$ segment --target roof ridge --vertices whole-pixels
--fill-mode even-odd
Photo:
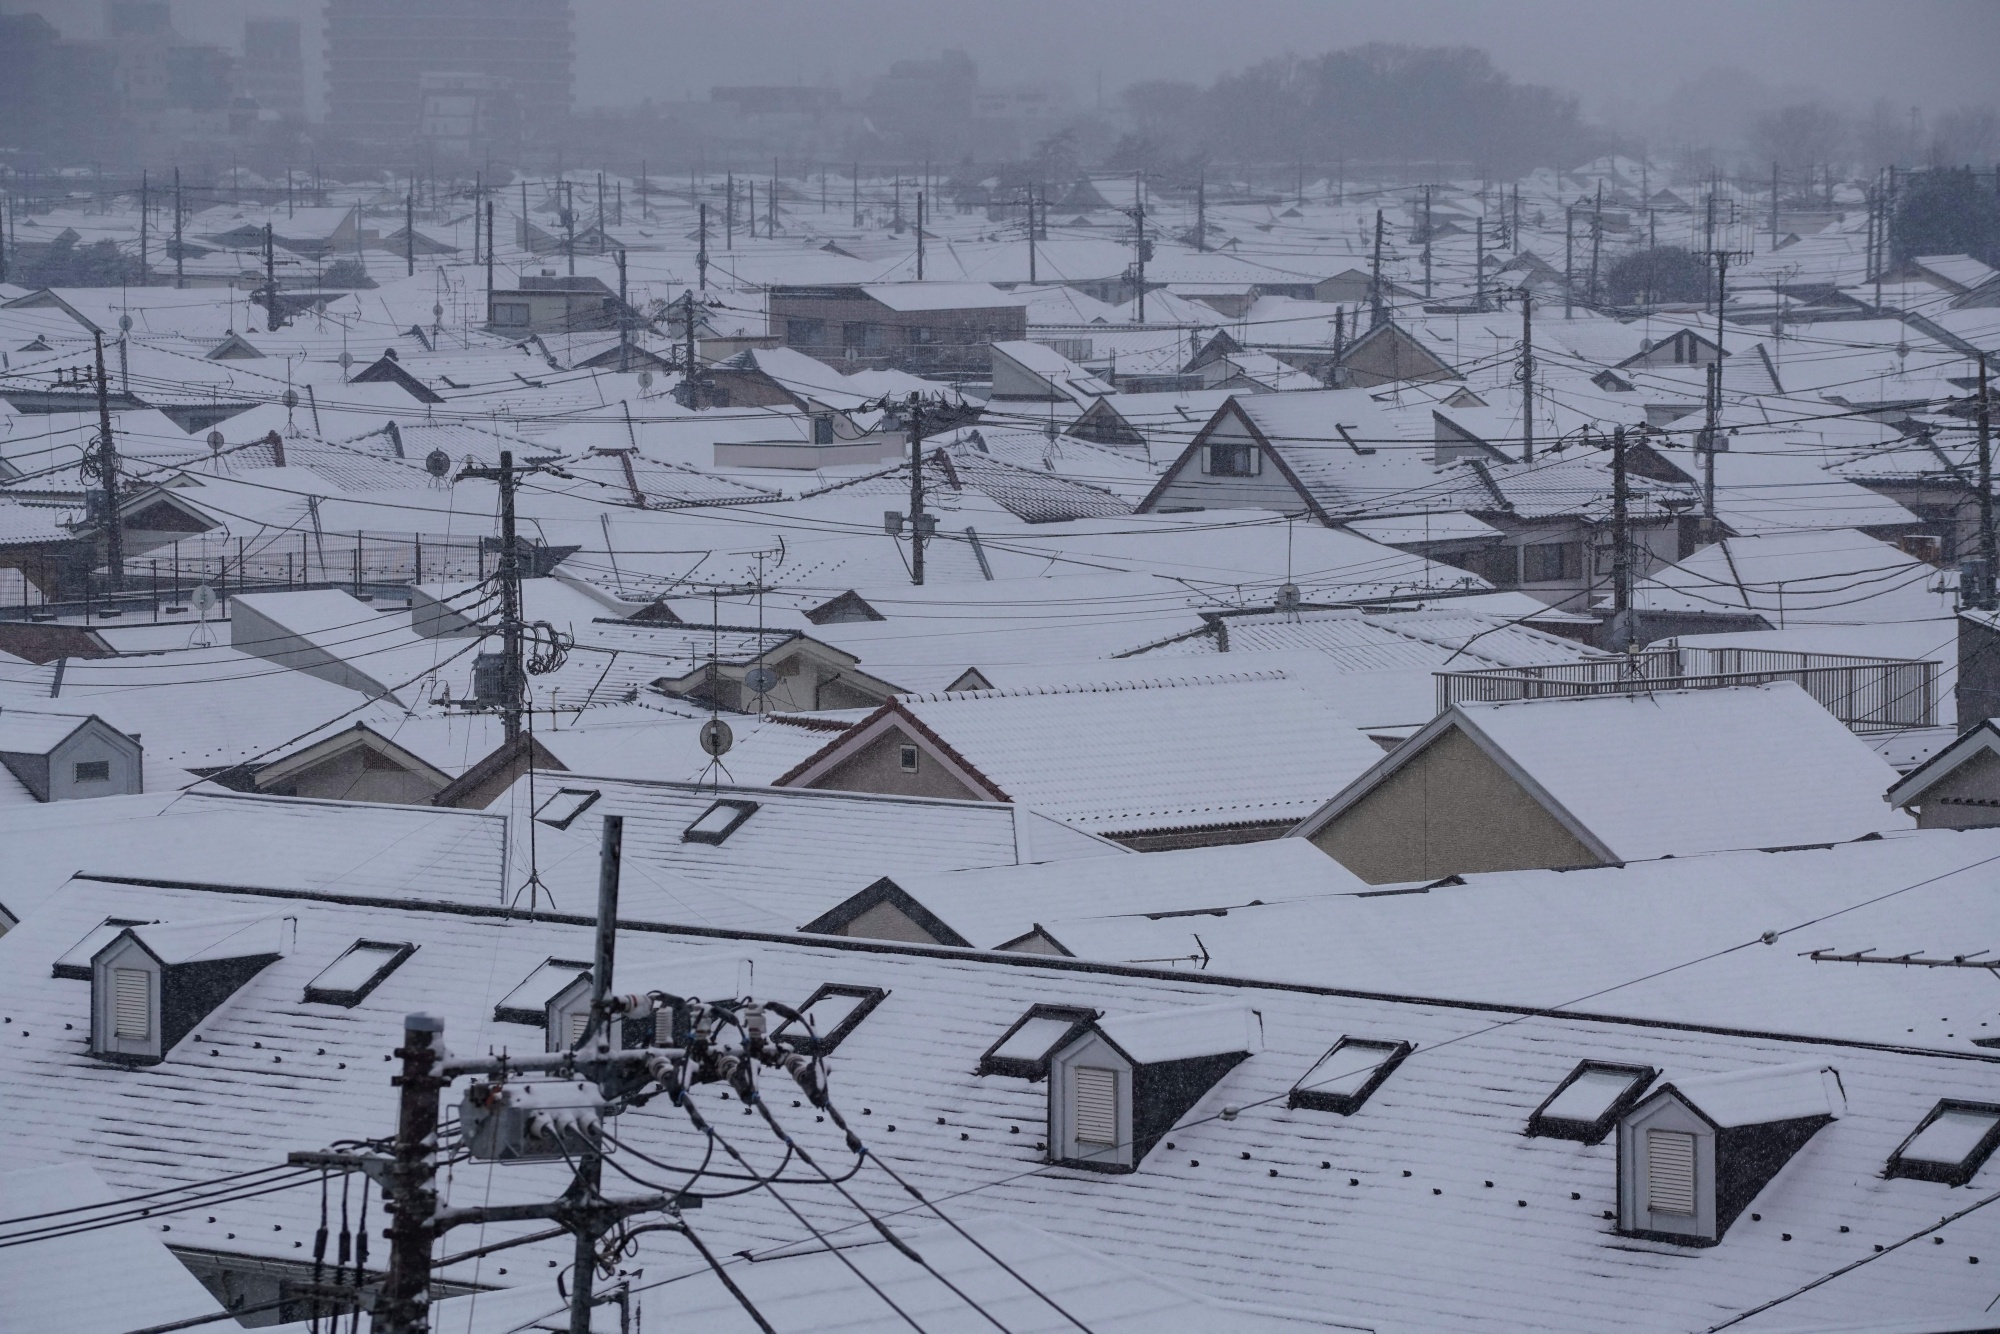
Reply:
[[[1011,686],[982,690],[914,692],[897,695],[904,703],[920,703],[1124,692],[1202,686],[1291,680],[1289,673],[1284,668],[1260,668],[1231,672],[1190,674],[1182,676],[1163,675],[1136,679],[1091,681]]]

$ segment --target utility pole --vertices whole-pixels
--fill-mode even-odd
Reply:
[[[1198,175],[1197,195],[1196,248],[1198,252],[1206,252],[1205,170]]]
[[[699,222],[698,247],[696,258],[699,285],[702,290],[706,291],[706,273],[709,263],[707,247],[708,241],[708,205],[704,202],[699,205]]]
[[[914,392],[909,396],[911,464],[911,567],[913,584],[920,586],[924,583],[924,547],[927,536],[927,516],[924,509],[924,492],[922,468],[922,399]]]
[[[860,167],[857,160],[853,167],[853,175],[851,181],[852,203],[852,225],[858,229],[862,224],[859,194]]]
[[[1716,521],[1714,493],[1715,489],[1715,454],[1719,442],[1720,386],[1720,359],[1710,364],[1707,375],[1705,424],[1700,436],[1704,458],[1703,495],[1704,540],[1713,540]]]
[[[1611,630],[1612,647],[1629,651],[1633,638],[1630,627],[1632,580],[1629,527],[1629,491],[1624,427],[1618,426],[1613,432],[1613,599],[1614,613]]]
[[[406,196],[406,226],[405,230],[406,248],[406,276],[414,276],[414,179]]]
[[[1149,244],[1145,229],[1145,207],[1142,175],[1135,172],[1135,206],[1132,215],[1135,221],[1135,243],[1137,299],[1137,319],[1140,324],[1145,324],[1145,297],[1146,293],[1145,264],[1148,257]]]
[[[1521,290],[1522,318],[1522,364],[1521,368],[1523,427],[1523,462],[1531,462],[1534,456],[1534,363],[1532,337],[1532,295],[1529,287],[1523,286]]]
[[[105,529],[107,541],[107,562],[110,588],[114,593],[123,589],[124,546],[119,506],[118,461],[112,429],[108,398],[108,385],[101,332],[94,332],[96,386],[101,436],[97,462],[101,477]]]
[[[754,178],[746,181],[747,204],[746,215],[749,239],[756,239],[757,213]]]
[[[1475,232],[1476,243],[1475,256],[1475,308],[1482,313],[1486,310],[1486,301],[1484,287],[1485,220],[1483,216],[1476,219]]]
[[[701,406],[698,395],[696,352],[695,298],[692,290],[686,290],[681,302],[684,321],[684,333],[685,347],[683,365],[685,393],[685,406],[692,410],[698,410]]]
[[[184,287],[184,249],[182,243],[183,210],[181,181],[177,164],[174,169],[174,249],[176,281],[175,285],[178,290]]]
[[[265,227],[265,244],[267,325],[268,331],[275,332],[281,327],[279,311],[278,287],[275,275],[274,236],[272,224],[267,223]]]
[[[612,1024],[618,1021],[610,1005],[613,975],[622,850],[622,816],[605,816],[600,845],[600,873],[592,975],[592,998],[587,1033],[592,1037],[600,1062],[610,1056]],[[598,1240],[605,1229],[595,1218],[579,1218],[575,1231],[571,1287],[570,1334],[590,1334]],[[590,1135],[580,1147],[579,1161],[568,1196],[585,1209],[601,1208],[602,1138]],[[616,1221],[616,1214],[602,1220],[606,1226]]]
[[[648,165],[646,160],[642,158],[639,186],[640,206],[642,222],[650,220]]]
[[[486,271],[486,291],[488,299],[488,321],[492,320],[492,301],[494,290],[494,202],[490,198],[485,202],[486,234],[485,267]]]
[[[149,285],[148,244],[149,198],[147,172],[142,169],[140,231],[139,235],[140,279],[141,285]],[[0,280],[4,280],[4,259],[0,259]]]
[[[1035,210],[1036,206],[1034,186],[1031,182],[1027,189],[1027,232],[1030,285],[1037,283],[1036,224]]]
[[[619,280],[619,369],[621,373],[629,370],[629,358],[631,342],[631,323],[628,314],[626,250],[622,247],[616,251]]]
[[[1432,187],[1427,184],[1424,188],[1424,213],[1423,230],[1424,242],[1422,256],[1424,275],[1424,292],[1427,302],[1433,294],[1432,279]]]
[[[385,1189],[393,1208],[389,1230],[390,1262],[374,1317],[385,1334],[418,1334],[429,1329],[430,1280],[436,1229],[433,1219],[437,1211],[435,1139],[439,1122],[439,1091],[448,1082],[434,1075],[444,1024],[440,1017],[419,1013],[406,1015],[403,1045],[394,1052],[402,1061],[401,1073],[392,1081],[400,1090],[397,1131]]]
[[[1599,263],[1603,230],[1602,225],[1602,179],[1597,187],[1591,227],[1591,253],[1589,291],[1590,303],[1595,307],[1599,302]]]
[[[1978,439],[1980,545],[1982,565],[1978,606],[1989,609],[1995,606],[1996,568],[2000,568],[2000,555],[1996,555],[1996,537],[1994,523],[1992,489],[1992,457],[1987,354],[1981,351],[1979,358],[1977,419]]]
[[[1779,163],[1774,159],[1772,166],[1770,225],[1772,248],[1776,249],[1778,240],[1779,224],[1779,194],[1780,186]]]
[[[733,173],[727,173],[726,178],[725,207],[725,251],[733,251],[734,196]]]
[[[925,192],[918,191],[916,197],[916,275],[919,282],[924,281],[925,255],[924,235],[925,215]]]
[[[573,277],[575,273],[576,246],[575,241],[575,215],[572,184],[564,180],[559,180],[562,191],[562,218],[565,229],[565,247],[567,258],[567,275]]]
[[[1384,231],[1384,219],[1382,210],[1378,209],[1375,214],[1374,236],[1370,286],[1371,329],[1380,324],[1383,316],[1384,303],[1382,298],[1381,275],[1382,252]]]
[[[469,464],[459,475],[459,479],[495,480],[500,486],[501,550],[496,573],[501,589],[502,652],[501,675],[501,709],[506,743],[515,744],[522,735],[523,696],[521,592],[521,577],[516,530],[515,496],[521,474],[538,469],[515,469],[512,452],[502,450],[498,469]]]
[[[1564,320],[1573,319],[1574,273],[1574,237],[1573,232],[1574,204],[1565,205]]]

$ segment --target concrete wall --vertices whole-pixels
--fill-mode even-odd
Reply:
[[[1362,879],[1375,884],[1439,878],[1457,873],[1596,865],[1601,861],[1464,733],[1453,727],[1438,736],[1420,753],[1310,839]]]
[[[809,785],[822,789],[966,800],[992,800],[988,796],[965,785],[919,747],[918,769],[913,773],[901,769],[900,748],[916,742],[897,726],[892,726],[879,737]]]
[[[858,915],[840,933],[850,937],[891,940],[931,945],[942,944],[893,904],[882,901]]]
[[[1961,764],[1956,770],[1932,786],[1916,811],[1919,828],[1961,829],[2000,826],[2000,758],[1988,753],[1982,753]]]

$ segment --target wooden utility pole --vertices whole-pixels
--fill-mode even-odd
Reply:
[[[181,182],[178,165],[174,169],[174,252],[176,280],[175,285],[178,290],[184,287],[184,248],[182,244],[183,211]]]
[[[1197,193],[1196,248],[1198,252],[1206,252],[1205,168],[1198,176]]]
[[[1027,189],[1027,235],[1030,285],[1037,283],[1036,224],[1036,205],[1034,184],[1030,183]]]
[[[1475,229],[1475,309],[1481,312],[1486,311],[1486,300],[1484,284],[1485,230],[1485,219],[1483,215],[1476,220]]]
[[[910,413],[911,483],[910,506],[912,583],[921,586],[925,580],[924,549],[928,535],[922,467],[922,443],[923,439],[922,400],[915,392],[908,399]]]
[[[925,252],[924,235],[926,195],[921,189],[916,196],[916,276],[918,281],[923,281],[925,276]]]
[[[1424,208],[1422,261],[1424,274],[1424,294],[1427,301],[1433,294],[1432,277],[1433,246],[1432,237],[1432,187],[1427,184],[1424,188]]]
[[[99,414],[100,438],[97,465],[101,474],[103,517],[106,536],[107,563],[110,587],[113,592],[123,591],[124,548],[121,517],[119,510],[118,459],[113,435],[108,398],[108,388],[102,333],[94,331],[96,388]]]
[[[1145,228],[1145,205],[1142,174],[1135,173],[1135,205],[1134,210],[1137,301],[1137,323],[1145,324],[1145,301],[1146,291],[1145,266],[1150,248]]]
[[[1371,329],[1379,325],[1383,316],[1384,305],[1382,295],[1381,265],[1384,230],[1383,210],[1377,209],[1375,216],[1373,251],[1370,286]]]
[[[1599,302],[1599,265],[1602,237],[1602,182],[1600,178],[1597,188],[1591,227],[1591,249],[1589,295],[1591,305],[1596,306]]]
[[[1987,353],[1981,352],[1978,358],[1977,440],[1978,444],[1980,545],[1982,569],[1977,606],[1990,609],[1996,605],[1996,582],[2000,580],[2000,556],[1996,552],[1992,489],[1992,458]]]
[[[1573,233],[1574,205],[1565,205],[1565,257],[1564,280],[1564,316],[1566,320],[1573,319],[1574,295],[1574,237]]]
[[[493,317],[492,302],[494,287],[494,202],[489,197],[485,204],[486,230],[485,271],[488,303],[487,317],[490,323]]]
[[[705,292],[706,286],[706,273],[709,263],[707,247],[708,239],[708,205],[704,202],[699,205],[699,220],[698,249],[696,255],[699,287]]]
[[[393,1206],[389,1231],[390,1259],[374,1318],[385,1334],[418,1334],[429,1329],[430,1282],[436,1229],[433,1220],[437,1208],[435,1143],[439,1120],[439,1091],[446,1082],[433,1074],[440,1052],[443,1019],[427,1014],[406,1015],[403,1044],[395,1053],[402,1061],[401,1073],[393,1081],[399,1088],[398,1125],[385,1192]]]
[[[1626,462],[1625,430],[1621,425],[1613,431],[1613,596],[1612,647],[1623,650],[1630,648],[1633,638],[1630,627],[1632,582],[1629,522],[1629,483]]]
[[[734,196],[733,173],[726,173],[725,208],[725,251],[733,251]]]
[[[141,210],[139,235],[140,285],[149,285],[149,250],[148,243],[149,201],[148,178],[147,172],[143,168],[140,195]],[[4,279],[4,260],[0,260],[0,279]]]
[[[406,196],[406,226],[405,230],[406,250],[406,276],[414,276],[414,204],[415,186],[414,179]]]
[[[271,224],[267,223],[264,229],[266,279],[265,292],[268,331],[276,332],[282,325],[279,312],[278,286],[275,274],[274,230]]]

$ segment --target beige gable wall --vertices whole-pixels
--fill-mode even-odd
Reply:
[[[1215,476],[1201,472],[1201,450],[1194,451],[1148,508],[1155,512],[1219,508],[1247,508],[1294,514],[1307,512],[1307,504],[1269,456],[1263,457],[1261,473],[1251,477]],[[1233,412],[1223,418],[1205,442],[1213,444],[1255,443],[1254,438]]]
[[[1311,841],[1361,878],[1375,884],[1438,878],[1459,873],[1598,865],[1601,861],[1462,731],[1454,726],[1439,735],[1419,754],[1313,836]]]
[[[987,794],[970,788],[947,771],[944,766],[920,748],[917,771],[911,774],[900,767],[900,749],[916,742],[898,726],[892,725],[874,740],[806,786],[814,788],[895,795],[970,800],[992,800]]]
[[[2000,825],[2000,759],[1989,752],[1975,755],[1931,787],[1916,812],[1920,828],[1965,829]]]
[[[851,937],[890,940],[931,945],[942,944],[901,910],[885,900],[864,911],[847,924],[840,934]]]

